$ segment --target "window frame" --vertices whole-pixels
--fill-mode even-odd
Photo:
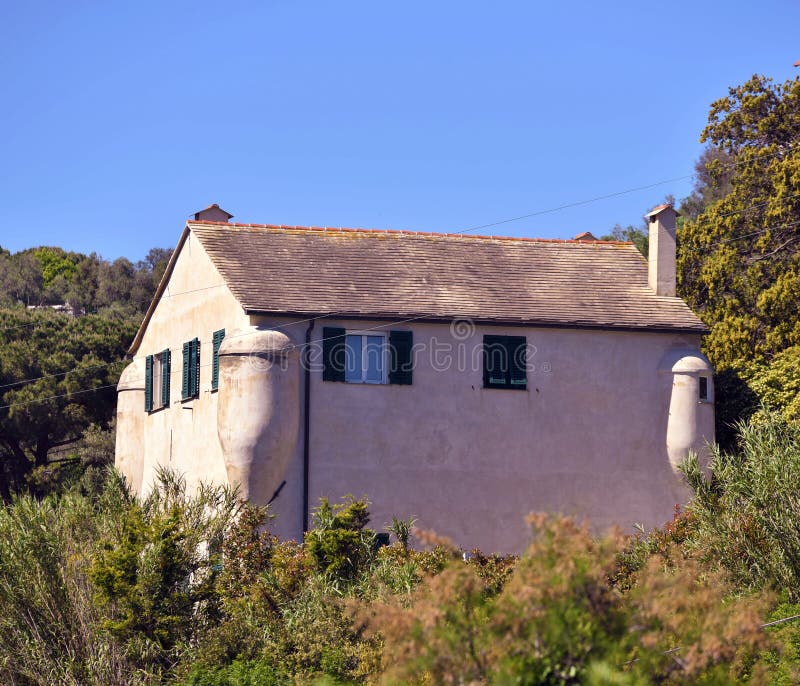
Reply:
[[[527,336],[522,335],[494,334],[484,334],[482,343],[483,389],[489,389],[527,391]],[[508,360],[508,368],[504,370],[505,379],[502,383],[493,381],[488,366],[491,350],[495,345],[502,345]],[[522,368],[516,366],[516,352],[521,345],[525,352],[525,359]],[[519,376],[524,375],[524,383],[514,383],[514,370]]]
[[[153,354],[152,375],[152,401],[153,411],[160,409],[164,407],[162,394],[163,396],[163,352]]]
[[[713,397],[711,379],[710,375],[702,373],[698,375],[698,402],[704,404],[713,403]],[[705,394],[703,394],[703,382],[705,382]]]
[[[373,386],[384,385],[388,385],[389,381],[389,377],[388,370],[390,362],[389,347],[389,337],[388,333],[384,331],[364,330],[353,330],[345,329],[344,347],[345,353],[345,361],[344,382],[348,384],[357,385],[368,385]],[[378,337],[382,338],[381,350],[382,356],[381,377],[381,381],[370,381],[366,379],[367,366],[365,360],[368,353],[368,347],[365,340],[369,337]],[[347,379],[347,341],[349,336],[358,336],[362,338],[361,347],[361,376],[360,380]]]
[[[146,393],[149,385],[149,407],[145,407],[147,414],[152,413],[169,407],[171,399],[170,387],[171,381],[171,353],[169,348],[147,356],[149,360],[149,369],[146,365]],[[164,392],[166,384],[166,395]],[[164,378],[166,369],[166,379]]]

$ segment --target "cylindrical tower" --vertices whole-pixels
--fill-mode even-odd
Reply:
[[[672,378],[666,441],[669,460],[674,471],[690,452],[696,453],[701,465],[706,470],[710,456],[708,448],[715,439],[713,384],[713,369],[708,359],[697,350],[684,348],[667,352],[660,366],[661,372],[671,374]]]
[[[224,458],[229,484],[239,487],[241,496],[259,504],[266,503],[284,479],[297,445],[300,411],[300,380],[299,347],[294,345],[287,335],[277,330],[252,327],[231,333],[222,343],[219,353],[219,393],[217,413],[217,431]]]
[[[145,380],[145,367],[143,359],[134,359],[123,371],[117,386],[116,442],[115,453],[115,466],[125,478],[132,491],[137,494],[141,492],[145,451],[144,442],[144,420],[146,416],[144,404]]]

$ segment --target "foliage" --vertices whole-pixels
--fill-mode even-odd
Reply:
[[[723,149],[709,144],[695,163],[695,183],[691,194],[680,203],[679,213],[683,220],[696,220],[705,208],[726,196],[731,190],[731,181],[736,169],[730,154]]]
[[[416,517],[402,518],[393,517],[392,522],[384,527],[388,532],[394,535],[397,541],[407,554],[410,550],[410,542],[413,535],[413,531],[416,521]]]
[[[343,582],[351,581],[356,578],[372,555],[375,547],[375,532],[365,527],[369,521],[368,505],[365,500],[356,500],[350,496],[345,503],[333,505],[325,498],[321,499],[320,504],[313,513],[314,529],[307,534],[306,543],[310,554],[319,570],[336,581]]]
[[[785,349],[774,355],[769,363],[755,366],[750,376],[749,385],[752,390],[767,407],[780,411],[786,419],[796,421],[800,420],[800,344]]]
[[[0,362],[0,405],[7,406],[0,410],[0,496],[7,500],[13,492],[36,486],[36,480],[28,480],[32,470],[53,466],[49,463],[57,450],[62,464],[66,461],[80,462],[76,455],[64,455],[64,450],[90,440],[92,423],[104,430],[113,418],[116,381],[124,364],[123,358],[136,326],[134,320],[106,315],[89,315],[78,317],[40,310],[0,309],[0,346],[3,352]]]
[[[15,684],[183,684],[397,683],[506,685],[507,684],[789,683],[799,670],[800,628],[789,623],[761,631],[765,617],[781,619],[795,612],[785,601],[770,610],[761,586],[797,588],[795,577],[745,577],[721,552],[737,542],[726,523],[742,507],[742,498],[717,496],[711,515],[694,509],[680,514],[666,528],[626,539],[616,534],[598,537],[566,517],[532,516],[533,543],[520,559],[477,552],[463,557],[434,536],[415,531],[415,538],[436,544],[428,552],[397,543],[376,549],[339,533],[364,532],[369,519],[366,503],[351,498],[335,505],[322,500],[317,519],[319,537],[312,530],[303,543],[277,540],[269,531],[270,511],[238,501],[231,492],[205,486],[191,496],[180,478],[165,472],[153,492],[141,502],[130,497],[121,478],[113,475],[100,482],[85,475],[70,491],[38,500],[23,495],[0,509],[0,681]],[[774,512],[800,491],[800,475],[788,470]],[[357,541],[359,565],[342,567],[339,556]],[[784,525],[799,531],[797,509],[788,509]],[[763,443],[762,449],[784,452],[786,444]],[[762,423],[758,430],[776,436],[781,432]]]
[[[675,550],[685,545],[695,530],[695,523],[693,515],[676,505],[673,518],[662,527],[646,532],[642,529],[628,539],[617,555],[615,568],[610,577],[611,585],[623,591],[629,591],[636,583],[638,574],[652,558],[657,558],[665,565],[671,563]]]
[[[13,306],[19,304],[30,306],[42,306],[69,303],[78,310],[97,312],[107,308],[120,307],[129,314],[142,314],[146,308],[171,256],[171,250],[156,248],[150,250],[144,260],[134,263],[122,257],[110,263],[95,254],[87,255],[66,251],[60,248],[43,246],[12,254],[7,251],[0,252],[0,306]]]
[[[118,522],[129,506],[130,500],[120,479],[111,478],[99,494],[92,491],[86,496],[73,491],[60,497],[50,496],[40,501],[24,495],[0,510],[0,682],[9,684],[49,686],[53,684],[102,685],[143,684],[127,659],[121,646],[98,628],[103,614],[93,601],[94,591],[88,572],[94,542]]]
[[[698,532],[694,538],[694,546],[704,557],[716,561],[726,569],[739,586],[746,589],[769,588],[784,590],[792,600],[800,600],[800,424],[788,422],[774,413],[765,412],[749,424],[740,426],[740,454],[726,454],[716,447],[710,463],[715,482],[709,483],[703,476],[695,457],[684,465],[684,470],[694,491],[695,497],[689,508]]]
[[[235,660],[229,665],[211,668],[199,667],[192,670],[185,682],[186,686],[281,686],[290,683],[289,677],[266,661],[251,660],[251,661]]]
[[[108,263],[94,254],[88,256],[54,247],[39,247],[13,254],[0,250],[0,370],[0,497],[7,501],[13,493],[28,490],[38,495],[74,482],[87,467],[109,462],[114,457],[106,438],[114,414],[115,384],[124,365],[123,357],[171,255],[170,250],[151,249],[144,260],[134,265],[124,258]],[[49,305],[58,305],[71,304],[70,314],[54,311]]]
[[[596,538],[569,519],[539,515],[531,518],[535,538],[500,593],[495,596],[470,567],[454,562],[438,576],[427,578],[408,602],[396,598],[363,607],[359,620],[384,639],[382,683],[497,684],[662,683],[666,681],[726,684],[751,674],[757,649],[770,647],[769,637],[760,631],[760,618],[766,610],[766,597],[736,598],[724,575],[666,549],[669,565],[658,555],[647,558],[639,573],[637,583],[623,595],[608,581],[615,569],[622,542],[617,536]]]
[[[678,252],[679,293],[712,329],[704,344],[706,353],[720,374],[731,371],[746,384],[728,399],[747,414],[752,409],[746,395],[770,391],[779,372],[765,371],[787,349],[800,344],[800,319],[796,305],[800,296],[800,190],[800,78],[776,85],[763,76],[755,76],[742,85],[730,89],[728,95],[712,104],[709,120],[701,139],[712,147],[703,162],[704,175],[696,205],[679,231]],[[796,383],[792,381],[781,389],[780,404],[786,408],[794,402]],[[727,398],[717,398],[725,414],[735,417],[735,413],[726,411]],[[749,384],[750,377],[761,377],[761,383]]]
[[[600,240],[630,242],[632,242],[642,255],[647,259],[649,247],[649,234],[647,225],[643,224],[640,228],[630,225],[623,227],[617,223],[608,234],[601,236]]]
[[[127,655],[143,669],[150,668],[168,669],[176,660],[176,651],[194,635],[199,625],[217,618],[213,592],[219,557],[209,552],[219,548],[225,532],[231,527],[240,505],[231,492],[221,488],[202,488],[195,498],[187,498],[185,482],[174,475],[161,473],[161,483],[142,504],[132,503],[118,525],[101,540],[90,570],[91,579],[97,589],[98,600],[109,617],[103,625],[125,646]]]

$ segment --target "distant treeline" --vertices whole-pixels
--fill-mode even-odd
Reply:
[[[123,257],[110,263],[95,254],[85,255],[52,247],[37,247],[13,254],[0,248],[0,444],[0,497],[8,501],[15,493],[28,492],[41,496],[79,477],[87,466],[113,462],[114,444],[115,385],[124,366],[126,352],[171,255],[171,250],[153,248],[143,260],[134,264]],[[68,311],[55,310],[49,306],[68,304]]]
[[[143,260],[133,263],[124,257],[108,262],[94,253],[90,255],[66,251],[58,247],[39,247],[27,249],[13,254],[0,247],[0,306],[37,306],[69,303],[76,311],[97,312],[105,308],[116,308],[139,314],[145,310],[165,269],[172,251],[168,249],[152,248]]]

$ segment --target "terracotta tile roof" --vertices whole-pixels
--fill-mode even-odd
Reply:
[[[632,244],[612,241],[535,239],[401,231],[197,222],[189,222],[186,226],[195,233],[240,303],[249,312],[440,319],[469,318],[479,321],[549,325],[703,332],[705,327],[680,298],[656,296],[648,286],[647,263]]]

